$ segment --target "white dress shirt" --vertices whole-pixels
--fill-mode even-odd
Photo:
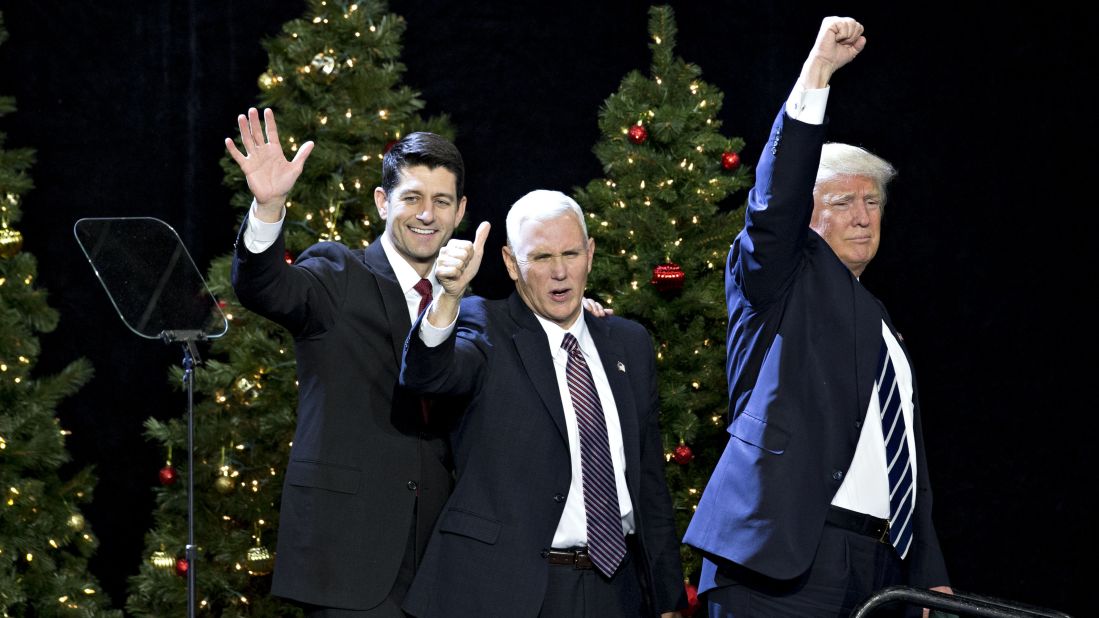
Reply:
[[[597,349],[590,337],[582,315],[567,330],[535,314],[547,335],[549,351],[553,361],[568,433],[571,471],[571,481],[563,512],[553,539],[552,548],[566,548],[587,545],[586,524],[581,467],[579,431],[566,376],[568,353],[560,346],[566,332],[573,334],[577,341],[591,372],[604,413],[608,434],[609,447],[613,466],[624,534],[630,534],[635,530],[633,510],[625,475],[625,453],[620,420],[612,392]],[[445,327],[439,328],[432,325],[426,319],[421,322],[420,337],[426,346],[434,347],[442,343],[453,331],[457,320]]]

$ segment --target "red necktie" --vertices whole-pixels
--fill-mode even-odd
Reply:
[[[413,288],[420,294],[421,298],[417,313],[417,315],[422,314],[432,300],[432,286],[430,280],[422,278]]]
[[[418,308],[417,315],[422,314],[432,301],[432,287],[431,282],[427,279],[423,278],[415,284],[414,289],[420,294],[421,298]],[[430,400],[422,396],[420,399],[421,404],[422,418],[425,425],[429,423],[430,409]]]

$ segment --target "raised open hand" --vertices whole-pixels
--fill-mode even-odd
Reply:
[[[314,147],[312,140],[302,143],[292,160],[287,160],[280,141],[273,111],[269,109],[264,109],[264,130],[261,129],[258,110],[250,108],[247,115],[238,115],[238,124],[245,153],[241,152],[231,138],[225,138],[225,144],[229,153],[245,175],[248,185],[261,209],[278,217],[281,213],[281,207],[303,168],[304,163]]]

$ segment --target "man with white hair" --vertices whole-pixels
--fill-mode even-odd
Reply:
[[[931,517],[931,497],[914,375],[904,346],[883,306],[858,280],[879,246],[886,185],[896,172],[888,162],[858,147],[824,143],[824,114],[831,74],[854,59],[866,45],[862,25],[850,18],[826,17],[791,95],[776,120],[757,169],[743,229],[731,247],[726,269],[730,412],[729,441],[703,493],[684,540],[705,553],[698,593],[706,597],[709,617],[846,616],[877,589],[899,584],[949,591],[947,573]]]
[[[665,481],[653,347],[649,334],[640,324],[616,317],[596,318],[583,310],[583,296],[595,249],[577,203],[558,191],[533,191],[514,203],[507,217],[507,245],[501,251],[516,291],[504,301],[463,296],[481,261],[489,224],[482,223],[473,242],[452,240],[440,252],[435,272],[444,289],[414,326],[405,345],[400,384],[425,394],[465,396],[470,400],[452,436],[457,482],[430,539],[425,557],[403,607],[414,616],[602,617],[675,616],[687,604],[670,497]]]

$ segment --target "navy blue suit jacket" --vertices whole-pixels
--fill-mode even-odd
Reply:
[[[727,358],[731,418],[730,439],[706,487],[684,539],[690,545],[773,578],[788,579],[801,575],[810,565],[821,537],[828,508],[850,465],[874,388],[883,319],[896,334],[883,306],[862,285],[809,224],[813,208],[812,192],[826,126],[801,123],[780,112],[757,168],[756,184],[750,193],[745,226],[731,248],[725,272],[728,313]],[[917,397],[914,415],[917,473],[914,543],[904,564],[910,584],[927,587],[949,583],[931,516],[932,504]],[[713,563],[704,566],[700,593],[712,586]]]
[[[414,616],[505,616],[517,618],[537,616],[545,596],[549,567],[543,553],[550,548],[562,512],[571,480],[569,444],[559,388],[545,330],[515,292],[507,300],[463,299],[455,333],[439,346],[430,349],[420,340],[418,322],[408,336],[401,373],[401,384],[424,393],[470,396],[469,404],[452,434],[457,480],[453,491],[439,519],[403,608]],[[683,578],[669,492],[665,482],[653,348],[649,334],[637,323],[615,317],[595,318],[584,312],[589,332],[596,345],[618,409],[626,454],[626,477],[634,507],[636,531],[642,549],[640,557],[659,611],[668,611],[685,606]]]
[[[233,286],[243,306],[287,328],[293,336],[299,386],[298,417],[283,488],[272,591],[276,595],[324,607],[368,610],[385,600],[397,577],[411,529],[416,529],[421,554],[435,518],[447,497],[451,481],[447,448],[442,433],[431,434],[415,421],[421,408],[419,398],[398,388],[401,348],[411,325],[407,305],[380,241],[362,250],[351,250],[339,243],[320,243],[303,252],[293,266],[286,265],[282,237],[263,253],[253,254],[243,246],[244,221],[233,262]]]

